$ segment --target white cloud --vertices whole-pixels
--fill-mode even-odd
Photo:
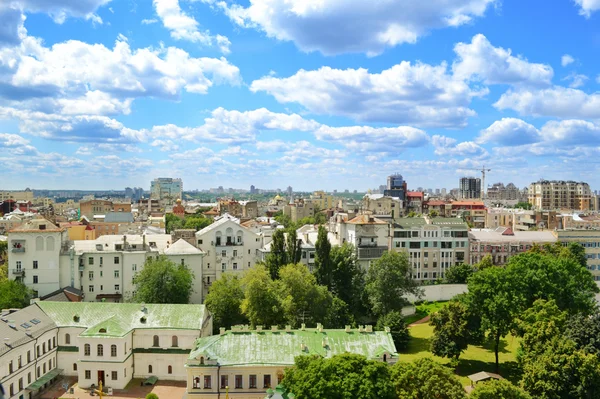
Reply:
[[[580,146],[600,145],[600,126],[591,122],[582,120],[564,120],[560,121],[548,121],[541,129],[541,134],[545,140],[564,146],[582,145]]]
[[[345,115],[358,120],[413,124],[419,126],[465,126],[468,117],[474,116],[475,112],[467,107],[473,97],[484,93],[475,92],[463,81],[457,80],[447,73],[447,66],[443,64],[436,66],[421,63],[413,64],[405,61],[379,73],[370,73],[365,69],[350,69],[342,70],[325,67],[311,71],[299,70],[296,74],[286,78],[267,76],[252,82],[250,88],[253,92],[264,91],[272,95],[281,103],[299,103],[311,112],[322,114]]]
[[[24,26],[25,16],[20,9],[9,4],[0,4],[0,47],[14,45],[18,44],[25,37],[26,33]]]
[[[162,21],[164,26],[170,31],[171,37],[177,40],[185,40],[201,44],[206,46],[210,46],[216,44],[224,54],[228,54],[230,43],[226,37],[219,35],[213,36],[207,31],[200,31],[198,22],[193,18],[185,13],[181,8],[178,0],[152,0],[157,14]]]
[[[176,151],[179,149],[179,145],[175,144],[173,141],[169,140],[154,140],[151,144],[151,146],[155,147],[159,147],[161,151],[166,152],[171,152]]]
[[[566,81],[570,81],[569,86],[569,87],[574,88],[578,88],[584,86],[586,82],[589,78],[585,75],[581,74],[578,74],[574,72],[572,72],[561,80]]]
[[[596,11],[600,10],[600,0],[575,0],[575,3],[580,6],[580,11],[579,13],[587,18],[590,18],[592,13]]]
[[[428,135],[423,131],[412,127],[404,126],[389,128],[378,128],[366,126],[331,127],[323,125],[315,132],[315,136],[320,140],[332,141],[343,145],[349,149],[358,152],[387,151],[391,149],[395,152],[399,152],[405,149],[410,148],[422,147],[428,143],[429,139]]]
[[[506,146],[513,146],[534,143],[540,141],[541,137],[538,129],[518,118],[503,118],[502,120],[496,121],[487,128],[481,131],[479,136],[476,141],[478,144],[493,143]]]
[[[96,23],[102,23],[102,20],[94,13],[101,7],[109,3],[112,0],[53,0],[49,1],[43,0],[12,0],[13,5],[20,8],[26,12],[37,13],[45,13],[51,16],[55,22],[61,24],[69,17],[83,18],[87,20],[91,20]]]
[[[446,136],[435,135],[430,139],[435,149],[434,152],[436,155],[443,156],[468,157],[480,157],[487,156],[488,152],[482,147],[472,141],[468,141],[457,143],[457,140]]]
[[[303,51],[319,51],[327,55],[346,53],[365,53],[369,55],[376,55],[391,47],[406,43],[414,43],[422,36],[434,29],[463,25],[478,17],[482,17],[490,5],[494,4],[496,0],[446,0],[412,1],[392,0],[373,3],[362,0],[253,0],[247,8],[239,5],[229,5],[224,1],[203,0],[223,9],[230,19],[240,26],[262,30],[270,37],[285,41],[292,41]]]
[[[545,64],[531,63],[522,57],[516,57],[511,54],[511,50],[493,46],[483,34],[473,36],[471,43],[459,43],[455,45],[454,49],[459,59],[453,64],[452,68],[456,78],[465,79],[477,78],[487,84],[507,84],[550,85],[553,75],[553,71],[551,67]]]
[[[567,54],[566,54],[561,57],[561,64],[564,68],[565,67],[575,62],[575,60],[571,55]]]
[[[514,91],[510,90],[503,94],[500,98],[494,105],[499,110],[511,109],[522,115],[541,116],[563,118],[586,118],[595,119],[600,118],[600,93],[588,94],[581,90],[556,86],[551,88],[540,90],[533,90],[523,89]]]
[[[141,22],[142,24],[147,25],[153,24],[158,22],[158,20],[156,19],[143,19]]]

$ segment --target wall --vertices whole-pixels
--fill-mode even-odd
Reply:
[[[412,295],[408,295],[407,299],[412,303],[418,300],[426,300],[430,302],[437,301],[447,301],[451,299],[455,296],[462,293],[467,292],[467,284],[445,284],[441,285],[422,286],[424,295],[419,299]]]

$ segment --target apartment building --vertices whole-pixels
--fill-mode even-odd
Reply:
[[[230,331],[221,330],[219,335],[198,339],[187,360],[187,397],[220,398],[227,396],[233,399],[263,399],[267,390],[276,387],[282,380],[285,368],[293,366],[296,357],[302,355],[316,355],[326,358],[345,353],[359,354],[370,360],[376,360],[393,365],[399,358],[388,328],[384,331],[373,331],[372,326],[360,326],[356,329],[347,328],[340,330],[325,329],[320,324],[315,328],[292,329],[288,326],[280,331],[276,326],[264,331],[260,326],[255,331],[245,326],[237,327]]]
[[[386,196],[382,194],[367,194],[363,197],[362,206],[362,212],[369,213],[374,216],[380,216],[382,215],[394,217],[400,217],[404,215],[404,203],[400,198],[396,197]]]
[[[222,272],[244,272],[261,260],[260,250],[263,246],[262,236],[241,225],[240,220],[230,215],[226,214],[215,218],[213,223],[196,233],[196,246],[204,253],[202,277],[199,281],[203,284],[203,291],[207,291],[212,282],[220,278]]]
[[[590,226],[586,228],[576,228],[558,229],[552,232],[558,241],[565,246],[572,242],[576,242],[580,244],[584,247],[587,260],[587,266],[596,281],[600,281],[600,227],[594,227]]]
[[[484,228],[485,226],[487,212],[483,201],[459,200],[451,203],[450,217],[454,218],[459,217],[466,221],[470,225],[476,228]]]
[[[528,192],[529,199],[529,203],[539,210],[569,210],[586,211],[590,210],[592,195],[589,185],[583,182],[567,181],[556,181],[540,180],[540,181],[530,184]]]
[[[0,352],[1,381],[10,399],[32,398],[61,375],[77,377],[78,386],[84,388],[101,384],[106,388],[124,389],[132,378],[144,378],[155,376],[161,379],[185,381],[187,377],[186,361],[198,338],[212,335],[212,318],[203,305],[185,305],[129,304],[40,301],[24,309],[9,313],[3,313],[0,324],[0,333],[6,338]]]
[[[503,183],[499,182],[494,184],[487,189],[487,199],[493,201],[518,201],[522,199],[521,191],[513,183],[509,183],[505,186]]]
[[[556,236],[550,231],[516,231],[509,227],[499,227],[495,229],[471,229],[469,233],[470,249],[470,264],[475,264],[481,261],[485,256],[490,255],[495,265],[505,265],[511,257],[530,250],[535,245],[554,244],[557,240]]]
[[[298,199],[289,204],[283,205],[283,214],[289,217],[293,221],[291,222],[296,222],[305,218],[311,217],[315,216],[315,206],[312,202],[302,199]]]
[[[381,257],[384,252],[388,250],[389,234],[389,226],[388,222],[371,215],[358,215],[351,219],[345,218],[342,214],[338,214],[337,219],[330,231],[335,235],[337,243],[341,244],[346,243],[353,245],[356,251],[357,262],[360,267],[366,270],[370,267],[371,262]]]
[[[0,202],[9,200],[34,202],[34,193],[31,189],[27,189],[22,191],[0,191]]]
[[[482,195],[481,178],[466,177],[462,177],[459,182],[459,199],[481,199]]]
[[[468,262],[469,256],[469,246],[468,225],[460,219],[435,217],[437,218],[416,217],[414,218],[402,218],[393,222],[391,229],[390,250],[398,252],[407,252],[413,270],[412,274],[414,279],[421,280],[434,280],[444,277],[444,273],[449,267],[459,264]]]
[[[94,216],[99,215],[105,215],[111,212],[124,212],[131,213],[131,203],[127,202],[114,202],[110,200],[93,199],[83,201],[85,200],[80,201],[79,205],[80,211],[80,216],[83,217],[85,216],[88,220],[94,220]]]
[[[316,191],[312,194],[311,194],[309,199],[313,204],[316,207],[321,210],[327,209],[331,208],[335,206],[335,200],[333,196],[329,195],[323,191]],[[308,203],[308,198],[307,201]]]
[[[553,229],[559,227],[559,220],[556,211],[544,211],[502,208],[488,208],[486,218],[485,228],[494,229],[498,227],[511,227],[513,231],[524,231],[538,229]]]
[[[171,208],[175,203],[176,199],[183,197],[183,186],[182,179],[178,178],[156,178],[151,183],[150,198],[158,200],[162,203],[163,207],[167,207]]]

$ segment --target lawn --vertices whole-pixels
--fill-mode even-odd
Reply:
[[[470,345],[467,350],[462,353],[459,359],[459,364],[455,371],[463,385],[470,385],[468,375],[481,371],[495,372],[495,357],[492,344],[487,343],[481,346]],[[400,353],[400,361],[412,361],[424,357],[431,357],[443,364],[449,364],[449,359],[441,358],[433,355],[429,350],[429,341],[433,334],[433,327],[426,323],[409,327],[411,338],[408,349]],[[518,339],[509,335],[501,341],[499,354],[500,368],[499,374],[514,383],[518,383],[519,378],[515,355],[518,347]]]
[[[416,314],[405,317],[405,321],[407,325],[408,325],[424,318],[427,316],[436,312],[444,306],[448,302],[425,302],[421,304],[416,306]]]

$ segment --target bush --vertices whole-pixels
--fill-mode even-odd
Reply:
[[[154,393],[148,393],[145,398],[148,399],[159,399],[159,397]]]
[[[382,331],[385,327],[389,327],[392,338],[396,347],[396,350],[399,351],[407,349],[410,338],[410,334],[401,312],[397,311],[392,311],[387,314],[379,318],[377,322],[376,329]]]

